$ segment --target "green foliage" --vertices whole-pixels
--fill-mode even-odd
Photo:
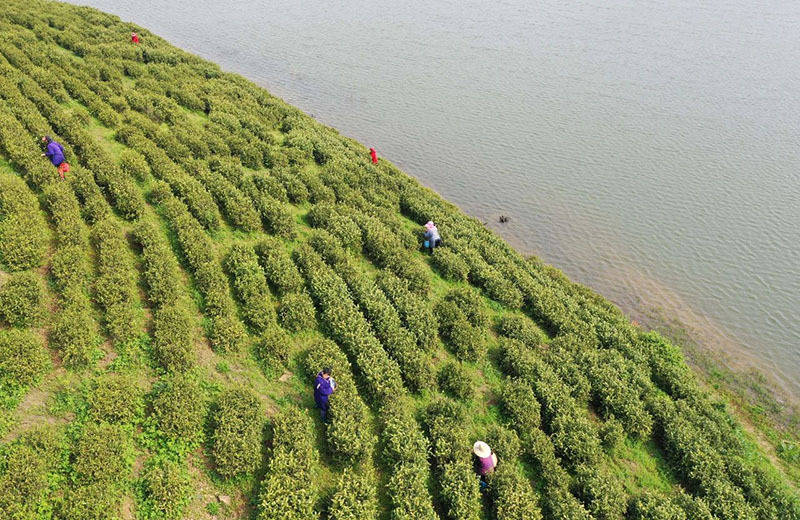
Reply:
[[[180,442],[192,447],[202,439],[203,432],[202,427],[206,411],[206,402],[202,388],[194,378],[180,374],[175,374],[166,377],[154,386],[154,393],[151,404],[152,416],[160,432],[173,441]],[[227,410],[226,414],[233,414],[233,411]],[[233,402],[233,397],[228,399]],[[222,432],[227,435],[227,431]]]
[[[97,254],[98,276],[95,285],[95,299],[105,310],[105,323],[112,338],[119,344],[125,344],[136,338],[141,331],[141,317],[136,308],[138,301],[137,277],[132,256],[117,224],[110,218],[96,224],[92,231],[92,237],[96,247]]]
[[[282,327],[291,332],[297,332],[303,330],[314,328],[316,324],[315,311],[313,303],[307,293],[287,293],[281,300],[277,311],[278,321]]]
[[[624,441],[625,437],[625,433],[624,426],[612,415],[605,420],[600,430],[601,443],[604,449],[609,455],[613,455],[617,451]]]
[[[346,467],[342,472],[337,482],[336,489],[330,501],[328,516],[331,520],[374,520],[378,518],[378,503],[375,476],[370,470],[358,472]]]
[[[628,517],[634,520],[687,520],[686,514],[682,508],[667,496],[663,496],[650,492],[646,492],[632,499],[629,509]]]
[[[14,273],[0,288],[0,319],[13,327],[28,327],[38,324],[44,315],[43,302],[43,287],[39,277],[32,272]]]
[[[489,476],[488,480],[494,512],[494,519],[499,520],[541,520],[542,514],[538,504],[538,497],[529,483],[514,464],[510,462],[499,463],[497,467]]]
[[[263,269],[269,283],[275,290],[278,295],[283,296],[287,294],[300,291],[304,285],[303,280],[300,274],[283,245],[278,239],[269,238],[260,242],[254,247],[260,264]]]
[[[288,361],[291,344],[291,339],[285,331],[273,324],[263,332],[260,339],[256,345],[255,353],[257,358],[267,367],[277,367],[285,365]]]
[[[76,482],[87,485],[96,484],[102,484],[109,487],[123,485],[128,480],[132,459],[132,447],[128,435],[118,426],[105,423],[94,424],[90,423],[85,425],[82,434],[78,440],[71,459],[73,472]]]
[[[164,520],[180,520],[184,515],[186,509],[192,497],[192,485],[187,471],[175,462],[166,459],[162,459],[151,463],[145,468],[143,479],[144,485],[144,502]]]
[[[137,380],[129,376],[108,373],[98,378],[88,397],[89,407],[89,416],[97,422],[105,421],[109,423],[126,424],[134,424],[140,421],[144,413],[144,392]]]
[[[452,350],[458,359],[465,361],[477,361],[486,353],[486,336],[485,329],[487,318],[485,313],[476,294],[470,290],[455,289],[436,305],[434,310],[438,320],[440,334]]]
[[[312,478],[312,473],[317,463],[312,424],[307,414],[296,408],[290,407],[273,417],[273,436],[272,451],[266,476],[261,483],[257,504],[258,520],[304,520],[318,518],[318,512],[314,510],[316,491]]]
[[[40,212],[38,201],[22,179],[13,175],[3,174],[0,178],[0,260],[8,270],[17,271],[39,267],[42,263],[47,248],[48,232],[45,221]]]
[[[239,388],[226,391],[219,398],[214,418],[214,429],[212,437],[212,455],[217,472],[224,477],[229,478],[239,475],[251,473],[258,467],[260,460],[262,431],[264,422],[261,405],[258,399],[251,391]]]
[[[234,290],[242,305],[242,311],[248,323],[255,332],[262,332],[275,322],[275,307],[263,271],[259,265],[257,256],[252,248],[244,245],[234,245],[225,258],[224,266],[230,275]]]
[[[535,348],[547,341],[545,334],[529,319],[523,316],[509,314],[503,316],[498,323],[497,330],[500,335],[520,341],[530,348]]]
[[[144,156],[138,152],[130,148],[126,148],[120,152],[118,162],[120,169],[126,174],[141,182],[147,179],[150,174],[150,168]]]
[[[176,234],[183,253],[194,275],[196,285],[205,298],[205,312],[212,320],[209,338],[214,348],[222,352],[240,350],[245,340],[245,333],[241,324],[235,317],[235,307],[230,295],[226,278],[215,255],[212,241],[197,222],[189,213],[185,205],[174,197],[168,195],[162,203],[166,215],[173,230]]]
[[[194,319],[183,305],[175,305],[156,309],[153,314],[153,347],[154,357],[163,368],[172,372],[186,372],[194,366],[196,357],[194,349]]]
[[[469,370],[463,364],[453,361],[449,361],[442,364],[439,369],[437,378],[440,389],[445,392],[458,399],[467,400],[472,398],[475,393],[475,382]]]
[[[51,367],[50,358],[42,343],[42,339],[30,330],[7,329],[9,330],[0,330],[0,391],[12,391],[16,389],[24,389],[37,383],[41,378]]]
[[[448,280],[458,282],[466,281],[469,273],[469,266],[463,259],[450,249],[445,247],[437,247],[434,251],[431,257],[432,264],[438,270],[442,277]]]
[[[485,435],[485,442],[491,447],[493,452],[497,455],[499,460],[503,460],[512,461],[520,456],[521,450],[521,445],[520,440],[516,432],[498,424],[494,424],[489,426]]]

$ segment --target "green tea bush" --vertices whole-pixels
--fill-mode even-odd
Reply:
[[[497,332],[503,336],[520,341],[530,348],[534,348],[547,342],[547,336],[529,319],[520,315],[504,315],[500,320],[497,326]]]
[[[529,482],[521,473],[513,461],[507,461],[498,464],[497,468],[489,475],[488,480],[495,520],[541,520],[542,514],[539,508],[537,494],[532,488]]]
[[[87,422],[74,448],[71,460],[74,479],[81,484],[102,484],[107,486],[120,485],[126,482],[130,475],[130,468],[132,464],[132,448],[129,436],[120,426],[104,423],[94,424]]]
[[[594,518],[608,520],[622,518],[627,506],[627,497],[620,481],[612,477],[606,469],[598,466],[577,466],[575,484],[583,501]]]
[[[433,369],[429,359],[418,347],[412,334],[402,327],[401,319],[388,298],[381,292],[377,286],[337,244],[338,251],[335,256],[342,259],[333,266],[335,271],[348,286],[355,301],[359,306],[385,350],[399,364],[405,382],[414,392],[429,387],[434,378]]]
[[[18,518],[22,519],[35,518],[38,508],[45,504],[48,488],[48,470],[46,462],[33,446],[26,444],[18,443],[6,450],[3,462],[6,470],[0,473],[0,511],[4,518]]]
[[[521,443],[519,437],[515,431],[507,428],[499,424],[493,424],[488,427],[484,436],[485,442],[491,447],[493,452],[497,454],[499,460],[507,460],[511,461],[517,459],[521,453]]]
[[[289,205],[281,202],[274,198],[265,191],[259,190],[254,186],[245,184],[244,189],[252,201],[255,208],[259,213],[265,228],[268,232],[279,237],[284,238],[291,239],[295,237],[297,233],[297,224],[291,209]]]
[[[69,181],[82,207],[82,215],[87,224],[92,225],[105,219],[111,215],[111,208],[104,196],[102,191],[96,183],[91,172],[75,164],[71,169],[71,175]]]
[[[195,446],[203,439],[203,424],[206,412],[206,401],[202,387],[195,379],[189,376],[180,374],[173,374],[166,377],[154,385],[151,405],[152,417],[160,432],[173,441],[184,443],[188,446]],[[227,414],[235,417],[235,411],[231,410],[220,411],[222,415]],[[235,398],[228,397],[227,404],[235,404]],[[245,399],[246,403],[251,406],[253,402]],[[226,435],[231,433],[226,431]]]
[[[150,140],[143,135],[139,130],[129,127],[123,127],[115,134],[118,140],[140,153],[148,160],[153,176],[167,183],[201,225],[208,229],[216,229],[219,225],[220,217],[218,208],[212,196],[198,180],[190,176]]]
[[[280,202],[290,202],[285,188],[278,178],[274,177],[274,176],[261,173],[254,173],[249,179],[259,191],[266,193]]]
[[[122,172],[140,182],[145,181],[151,173],[149,164],[143,155],[135,150],[130,148],[126,148],[119,153],[118,163]]]
[[[212,436],[212,455],[217,472],[223,477],[230,478],[238,475],[251,473],[259,466],[260,460],[262,431],[264,422],[260,402],[252,391],[243,389],[231,389],[222,394],[217,403],[217,410],[214,417],[214,428]]]
[[[428,462],[429,444],[408,408],[408,404],[401,400],[387,402],[381,411],[382,431],[381,437],[384,443],[383,456],[391,470],[388,485],[389,496],[392,518],[400,520],[410,520],[414,519],[433,520],[438,518],[432,506],[432,500],[428,487],[429,467]]]
[[[540,428],[541,424],[540,405],[530,385],[525,382],[518,379],[508,379],[504,384],[501,390],[500,397],[504,414],[523,430],[529,429]]]
[[[439,326],[439,334],[451,348],[452,352],[460,361],[476,361],[484,356],[486,349],[486,334],[484,330],[473,325],[456,303],[445,299],[439,302],[434,308]]]
[[[200,164],[194,164],[194,174],[203,184],[216,200],[226,218],[233,227],[246,231],[255,231],[260,230],[261,226],[260,216],[254,207],[252,201],[220,173],[210,170],[207,166]]]
[[[87,298],[84,294],[83,303],[73,304],[65,308],[56,316],[56,320],[50,332],[50,345],[54,347],[60,352],[65,366],[72,368],[86,367],[97,357],[98,353],[99,338],[96,323],[91,315],[91,309]]]
[[[651,435],[653,421],[651,416],[646,411],[636,384],[631,379],[631,374],[635,372],[635,367],[624,359],[617,351],[604,351],[597,354],[592,353],[585,356],[588,366],[587,375],[592,385],[593,398],[603,416],[614,415],[622,424],[629,435],[643,439],[647,439]]]
[[[437,247],[434,251],[431,257],[431,261],[434,267],[438,270],[442,277],[448,280],[457,282],[462,281],[466,281],[469,273],[469,267],[465,261],[457,254],[450,249],[445,247]]]
[[[285,366],[288,361],[291,345],[291,338],[285,331],[273,323],[262,334],[256,345],[255,350],[256,357],[262,362],[265,368]]]
[[[280,182],[282,182],[290,202],[297,205],[307,202],[309,198],[309,193],[305,184],[295,176],[295,173],[287,172],[279,175]]]
[[[97,257],[98,277],[95,284],[95,299],[105,310],[104,321],[114,341],[124,344],[136,338],[141,331],[141,318],[136,309],[138,299],[137,278],[132,256],[124,239],[120,228],[113,220],[108,219],[96,224],[92,231],[92,237],[96,247]]]
[[[472,326],[482,329],[488,326],[489,320],[485,306],[479,294],[471,288],[457,288],[449,291],[444,297],[444,301],[454,303],[463,314]]]
[[[2,387],[12,389],[17,388],[24,389],[37,383],[51,367],[50,359],[47,351],[43,345],[41,338],[30,330],[9,329],[0,331],[0,382]]]
[[[633,520],[688,520],[685,511],[669,497],[657,494],[653,492],[645,492],[640,495],[632,499],[628,509],[627,517]]]
[[[47,248],[48,232],[46,223],[40,212],[38,201],[22,179],[13,175],[0,175],[0,260],[8,270],[16,271],[34,268],[41,265]]]
[[[172,372],[185,372],[192,368],[195,363],[194,341],[195,337],[194,330],[195,326],[193,317],[183,305],[168,305],[156,309],[153,313],[152,335],[153,339],[153,351],[156,361],[166,370]]]
[[[196,285],[204,297],[205,311],[212,321],[209,336],[213,348],[222,352],[240,350],[245,340],[245,333],[242,325],[234,315],[235,306],[229,293],[226,278],[216,258],[212,241],[199,224],[189,213],[185,205],[174,197],[168,196],[162,203],[163,209],[172,229],[176,234],[183,253],[194,275]]]
[[[32,272],[14,273],[0,288],[0,320],[14,327],[30,327],[39,323],[44,315],[43,302],[43,288],[40,278]]]
[[[136,424],[142,419],[144,412],[144,391],[137,381],[132,377],[111,373],[107,373],[97,379],[88,396],[89,408],[89,415],[94,421],[121,424]]]
[[[376,477],[372,471],[366,470],[358,472],[345,467],[339,478],[328,508],[328,517],[332,520],[376,520],[379,515],[379,506],[376,485]]]
[[[167,459],[160,459],[153,463],[149,463],[145,469],[143,478],[145,503],[162,518],[166,520],[179,520],[184,517],[186,509],[192,498],[192,486],[188,472],[177,463]]]
[[[273,436],[272,451],[267,473],[261,484],[257,504],[257,519],[262,520],[302,520],[318,518],[319,514],[314,509],[316,498],[316,489],[313,484],[312,473],[317,464],[317,456],[314,447],[314,437],[312,423],[307,414],[296,408],[290,407],[273,417]]]
[[[314,328],[316,324],[314,305],[309,296],[304,292],[286,294],[281,300],[277,311],[278,321],[283,328],[291,332],[297,332],[303,330]]]
[[[414,293],[421,296],[426,295],[430,289],[430,273],[422,264],[419,259],[410,254],[396,236],[379,221],[373,218],[364,216],[360,222],[363,232],[364,249],[367,256],[379,266],[388,269],[409,284],[409,289]]]
[[[475,383],[474,378],[470,372],[463,364],[453,361],[447,361],[440,366],[438,373],[437,378],[440,389],[445,392],[458,399],[467,400],[472,398],[475,394]]]
[[[161,307],[176,304],[181,288],[180,268],[173,254],[164,232],[157,223],[150,221],[142,221],[134,228],[133,235],[135,240],[140,246],[142,250],[143,270],[143,276],[147,286],[148,298],[157,307]]]
[[[619,448],[625,440],[626,434],[623,424],[612,415],[611,415],[606,418],[600,430],[601,443],[605,451],[609,454],[614,454]]]
[[[269,283],[278,295],[283,296],[290,293],[296,292],[300,292],[304,285],[303,279],[300,274],[283,245],[282,242],[274,238],[268,238],[258,243],[255,247],[255,251],[258,257],[259,263],[263,269]]]
[[[343,247],[355,253],[360,253],[363,246],[361,230],[357,224],[346,215],[340,214],[336,205],[324,202],[319,204],[315,204],[306,216],[313,227],[323,229],[329,232],[339,240]]]
[[[45,203],[54,225],[56,238],[59,249],[68,246],[73,246],[84,250],[88,249],[88,233],[86,227],[81,218],[79,205],[72,190],[65,183],[57,183],[47,187],[44,192]]]
[[[275,308],[264,273],[259,265],[257,256],[252,247],[238,244],[232,247],[225,258],[224,266],[231,278],[233,288],[242,305],[241,309],[248,323],[254,331],[260,332],[265,330],[276,321]]]
[[[432,351],[437,341],[438,322],[426,301],[410,291],[406,283],[390,273],[382,272],[376,277],[376,283],[392,302],[403,320],[405,326],[414,336],[419,346],[427,351]]]

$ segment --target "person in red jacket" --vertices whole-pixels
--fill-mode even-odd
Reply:
[[[140,40],[139,39],[138,35],[134,32],[133,32],[131,37],[131,41],[135,44],[138,44]]]
[[[378,162],[377,154],[375,148],[371,148],[369,149],[371,158],[373,164],[377,164]]]

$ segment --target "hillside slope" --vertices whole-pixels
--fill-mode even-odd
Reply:
[[[397,519],[800,519],[800,501],[780,470],[771,465],[717,397],[703,390],[678,349],[656,334],[642,331],[607,301],[536,259],[524,259],[495,235],[385,160],[372,165],[365,147],[327,128],[242,78],[176,48],[147,31],[95,10],[36,0],[10,0],[0,7],[0,504],[0,518],[110,519],[115,518]],[[330,423],[322,424],[311,393],[314,376],[329,365],[339,386],[331,398]],[[486,439],[502,461],[482,491],[472,466],[472,443]],[[39,138],[47,133],[63,144],[72,168],[63,182],[42,154]],[[437,223],[446,243],[432,256],[421,252],[421,225],[430,219]],[[138,46],[129,42],[132,29],[143,39]]]

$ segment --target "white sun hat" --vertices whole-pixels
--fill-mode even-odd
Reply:
[[[491,449],[488,444],[482,441],[476,441],[473,446],[473,450],[476,456],[480,458],[483,458],[491,456]]]

